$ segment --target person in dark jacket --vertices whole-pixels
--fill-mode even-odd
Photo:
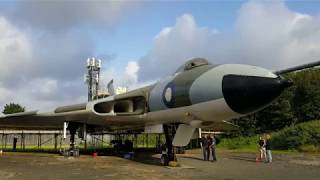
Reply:
[[[210,157],[210,152],[213,141],[211,137],[210,137],[208,134],[207,139],[206,153],[207,155],[207,161],[209,161]]]
[[[215,153],[216,147],[216,139],[214,135],[213,135],[211,139],[212,139],[211,149],[210,147],[211,151],[212,157],[213,162],[214,161],[218,160],[216,158],[216,151]]]
[[[201,145],[203,152],[203,158],[205,162],[207,159],[207,149],[206,151],[207,143],[208,143],[207,140],[207,136],[205,136],[203,135],[201,139]]]
[[[272,158],[271,145],[271,137],[272,136],[268,135],[266,137],[265,143],[266,153],[267,155],[266,162],[270,163],[272,162]]]

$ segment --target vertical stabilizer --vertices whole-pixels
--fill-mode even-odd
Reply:
[[[115,92],[113,84],[113,78],[107,85],[108,91],[111,96],[115,95]]]

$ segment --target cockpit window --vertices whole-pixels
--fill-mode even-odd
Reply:
[[[203,58],[195,58],[193,59],[192,59],[186,62],[183,66],[179,67],[177,71],[175,72],[176,74],[182,72],[190,70],[197,67],[205,65],[209,65],[211,63],[207,62],[209,61]]]

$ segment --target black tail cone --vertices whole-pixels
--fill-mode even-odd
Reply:
[[[253,76],[231,75],[226,75],[223,79],[222,86],[223,94],[226,101],[230,108],[234,111],[241,114],[247,114],[255,111],[264,107],[270,103],[278,97],[283,91],[285,89],[289,87],[293,84],[292,81],[283,79],[279,77],[280,78],[273,78]]]

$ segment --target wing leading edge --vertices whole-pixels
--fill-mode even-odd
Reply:
[[[85,122],[89,116],[90,115],[90,111],[85,110],[81,110],[79,111],[66,112],[60,113],[50,112],[44,113],[40,113],[37,111],[32,111],[28,112],[11,114],[2,116],[0,118],[0,128],[5,129],[26,129],[39,130],[43,129],[48,130],[59,130],[63,127],[63,123],[66,122]]]

